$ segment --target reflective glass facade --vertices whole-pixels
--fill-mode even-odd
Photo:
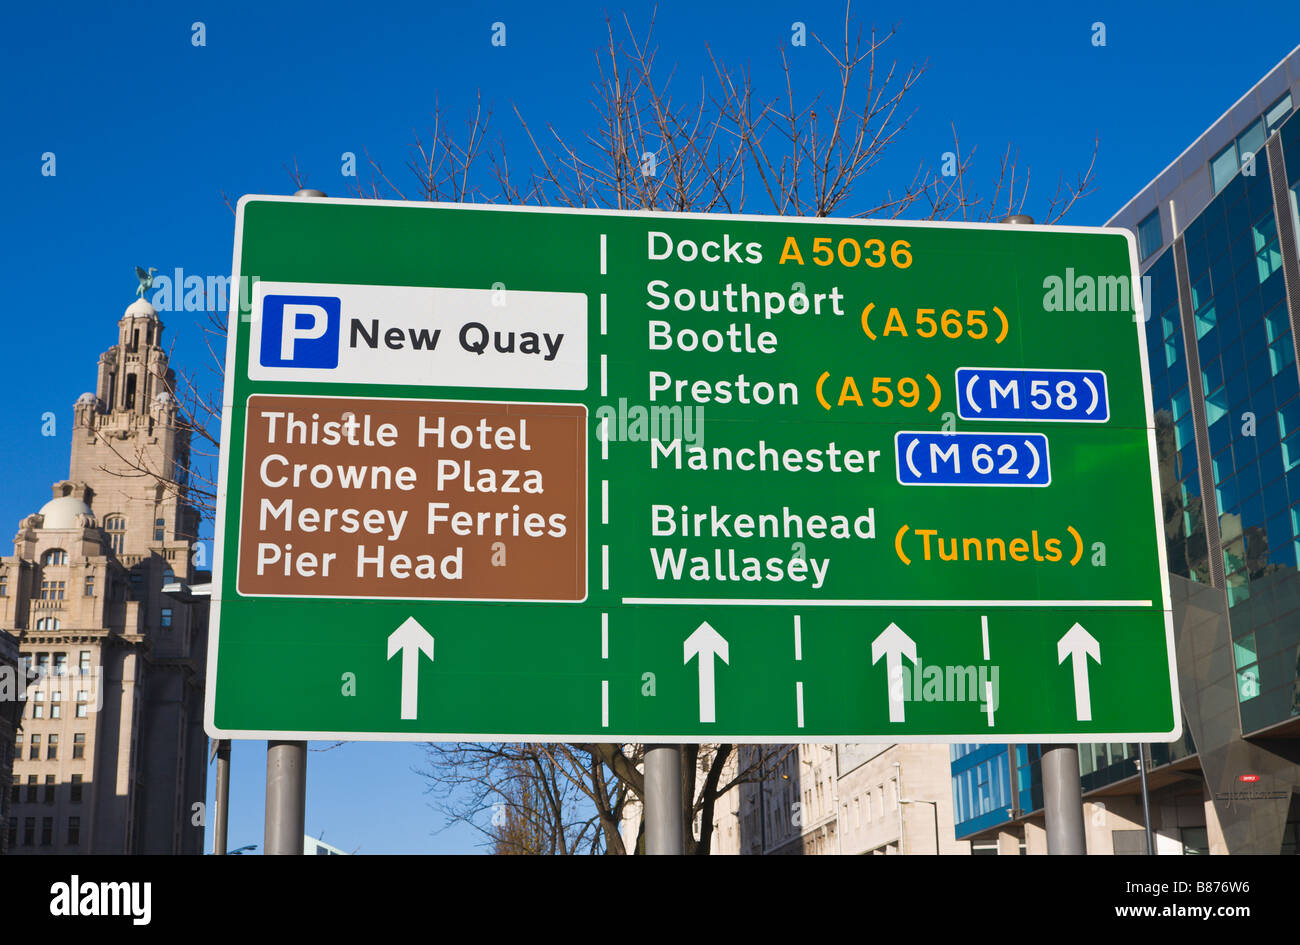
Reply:
[[[1274,168],[1263,150],[1258,153],[1256,175],[1237,174],[1186,229],[1186,248],[1207,417],[1209,450],[1218,511],[1242,732],[1248,734],[1300,714],[1297,649],[1300,639],[1300,586],[1296,569],[1300,538],[1300,388],[1270,174],[1282,171],[1289,197],[1294,194],[1300,162],[1300,122],[1291,115],[1280,128],[1284,167]],[[1283,211],[1295,214],[1294,204]]]
[[[1169,572],[1194,580],[1208,580],[1208,541],[1205,530],[1194,422],[1189,387],[1187,359],[1182,330],[1173,252],[1170,247],[1149,267],[1145,275],[1149,282],[1150,313],[1145,327],[1157,433],[1157,449],[1166,537]]]
[[[1300,382],[1293,325],[1300,312],[1300,299],[1287,298],[1286,273],[1291,272],[1293,295],[1300,294],[1300,267],[1294,234],[1300,233],[1300,115],[1292,110],[1292,95],[1273,93],[1230,139],[1231,144],[1206,155],[1198,167],[1184,155],[1129,207],[1126,224],[1139,233],[1148,317],[1145,332],[1157,433],[1157,449],[1170,573],[1223,592],[1230,631],[1240,729],[1211,739],[1206,751],[1300,718]],[[969,837],[1011,819],[1010,808],[1025,813],[1042,807],[1035,746],[953,745],[952,764],[958,837]],[[1081,784],[1086,792],[1136,775],[1137,744],[1080,745]],[[1189,725],[1176,744],[1148,746],[1154,768],[1196,753]],[[1200,202],[1174,222],[1174,201]],[[1185,691],[1200,686],[1203,680],[1179,678]]]
[[[953,784],[955,834],[959,840],[1007,822],[1015,812],[1042,807],[1041,779],[1033,776],[1039,761],[1038,745],[972,744],[955,744],[950,746]]]

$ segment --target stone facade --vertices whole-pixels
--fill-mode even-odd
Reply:
[[[739,771],[761,771],[762,777],[740,783],[720,799],[715,810],[710,852],[715,855],[928,855],[936,853],[962,855],[971,853],[969,842],[955,840],[948,745],[870,745],[809,743],[787,746],[738,746],[726,767],[721,782],[733,780]],[[621,833],[630,850],[635,844],[641,816],[640,805],[632,800],[626,809]],[[701,824],[695,823],[694,832],[698,840]]]
[[[100,356],[95,393],[84,394],[75,402],[69,478],[54,484],[52,500],[20,522],[12,556],[0,558],[0,628],[18,641],[28,680],[19,733],[7,742],[17,747],[5,827],[10,853],[201,853],[207,739],[201,726],[207,631],[207,600],[164,594],[164,584],[207,581],[193,560],[200,515],[187,502],[188,434],[177,421],[161,321],[147,301],[132,303],[120,321],[118,343]]]
[[[20,689],[18,683],[19,649],[13,637],[0,632],[0,789],[12,783],[16,736],[19,724],[22,704],[18,697]],[[13,799],[11,790],[0,790],[0,825],[7,825],[12,814]],[[0,830],[0,856],[8,850],[9,830]]]
[[[768,754],[776,759],[760,783],[745,783],[729,794],[715,819],[714,853],[725,854],[861,855],[934,854],[937,848],[944,855],[970,853],[969,844],[955,840],[948,749],[946,745],[905,745],[801,744],[786,749],[769,747]],[[747,746],[740,749],[743,754],[754,754],[760,749]]]

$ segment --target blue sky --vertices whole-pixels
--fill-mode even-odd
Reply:
[[[49,498],[49,484],[66,475],[72,403],[93,386],[96,359],[116,338],[116,321],[134,296],[136,264],[206,276],[230,270],[234,220],[222,196],[292,192],[284,166],[296,160],[314,186],[334,196],[348,196],[340,155],[368,149],[400,184],[412,127],[426,129],[436,100],[452,120],[461,122],[480,91],[518,168],[529,164],[512,105],[533,122],[580,133],[587,125],[595,49],[603,42],[605,11],[644,26],[649,5],[497,3],[440,9],[428,3],[336,4],[326,0],[316,5],[226,2],[17,5],[6,8],[0,33],[1,111],[5,133],[0,170],[8,183],[0,233],[5,278],[3,368],[10,390],[0,429],[7,459],[23,458],[0,493],[0,520],[13,526]],[[1053,4],[860,4],[863,23],[900,29],[881,53],[903,66],[928,61],[930,69],[909,95],[913,121],[863,187],[868,197],[905,184],[921,161],[937,166],[957,124],[964,152],[976,151],[976,180],[987,180],[1009,141],[1034,173],[1029,207],[1041,206],[1061,173],[1071,180],[1090,160],[1094,137],[1101,139],[1095,191],[1068,218],[1075,224],[1102,224],[1292,48],[1300,36],[1300,7],[1282,4],[1246,17],[1184,4],[1091,3],[1072,11]],[[476,834],[446,824],[424,793],[418,745],[352,744],[310,756],[307,830],[345,849],[368,853],[476,850]],[[708,49],[733,66],[750,66],[761,88],[779,91],[779,48],[783,43],[805,88],[815,88],[827,73],[820,50],[788,46],[794,20],[830,37],[841,29],[843,8],[835,4],[664,2],[657,8],[660,61],[675,63],[681,94],[709,75]],[[230,845],[262,842],[265,745],[236,743]],[[197,311],[165,314],[175,364],[201,371],[209,365]],[[506,46],[491,46],[492,23],[506,25]],[[1092,23],[1105,23],[1106,47],[1092,46]],[[205,24],[206,46],[191,45],[193,22]],[[56,436],[41,436],[45,413],[56,415]],[[55,154],[55,176],[40,173],[46,152]]]

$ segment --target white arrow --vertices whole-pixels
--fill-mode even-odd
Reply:
[[[698,658],[700,723],[712,723],[716,722],[715,703],[715,671],[714,656],[729,665],[729,651],[728,642],[712,628],[706,620],[684,641],[684,664],[689,663],[692,658]]]
[[[434,661],[434,639],[414,617],[408,617],[388,638],[388,657],[390,661],[398,652],[402,653],[401,674],[401,718],[405,720],[417,718],[419,653],[423,652],[430,660]]]
[[[1070,657],[1072,662],[1077,721],[1091,721],[1091,709],[1087,657],[1091,657],[1097,664],[1101,664],[1099,644],[1079,623],[1075,623],[1071,628],[1058,642],[1058,665]]]
[[[914,641],[901,630],[896,624],[891,622],[885,630],[872,642],[872,659],[873,665],[885,655],[887,664],[889,718],[891,723],[905,721],[902,670],[902,656],[906,656],[915,666],[918,658]]]

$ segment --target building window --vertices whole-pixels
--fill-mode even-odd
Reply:
[[[67,554],[65,550],[61,549],[53,549],[44,553],[41,559],[41,565],[67,565]]]
[[[32,719],[43,719],[45,716],[43,702],[35,701],[44,695],[41,693],[36,693],[35,698],[32,703]],[[33,735],[34,739],[39,739],[39,735]]]
[[[140,599],[144,591],[144,573],[141,566],[138,565],[130,570],[129,575],[130,588],[133,599]]]
[[[83,777],[80,773],[71,775],[70,794],[70,803],[82,803]]]
[[[48,740],[47,755],[47,760],[56,760],[58,755],[58,735],[54,733],[50,733]]]
[[[91,651],[79,651],[79,674],[83,676],[89,675],[91,671]]]
[[[73,745],[73,760],[84,758],[85,742],[85,733],[75,733]]]
[[[37,796],[39,783],[39,779],[37,775],[28,775],[27,782],[26,803],[36,803],[38,799]]]
[[[49,653],[38,653],[36,656],[36,663],[37,677],[44,678],[48,675],[49,669]]]
[[[1292,107],[1292,100],[1289,91],[1279,99],[1265,111],[1264,117],[1267,135],[1272,134],[1289,114]]]
[[[12,782],[10,792],[10,800],[11,804],[16,804],[20,802],[21,796],[21,775],[16,774],[12,776]]]
[[[1274,273],[1281,269],[1282,262],[1275,219],[1271,210],[1252,226],[1252,230],[1259,282],[1263,283]]]
[[[56,785],[55,784],[55,775],[45,775],[44,784],[44,803],[51,806],[55,800]]]
[[[68,820],[67,837],[67,845],[79,845],[80,835],[80,816],[70,816]]]
[[[120,515],[110,515],[104,519],[104,529],[108,535],[111,547],[114,553],[123,554],[126,525],[126,519]]]
[[[84,590],[84,596],[89,597],[95,597],[95,576],[90,575],[85,577]]]
[[[35,817],[28,817],[24,819],[24,830],[23,845],[29,847],[33,846],[35,841]]]
[[[54,817],[43,817],[41,828],[41,846],[51,846],[53,843]]]
[[[87,718],[87,714],[89,695],[87,690],[79,690],[77,693],[77,700],[75,708],[75,714],[76,718],[83,719]]]
[[[1234,141],[1212,159],[1210,166],[1213,192],[1217,194],[1228,183],[1238,170],[1236,143]]]
[[[61,719],[61,691],[56,688],[51,693],[50,719]]]
[[[1237,139],[1226,147],[1210,161],[1212,189],[1215,194],[1219,193],[1231,180],[1242,166],[1249,161],[1256,160],[1255,156],[1264,146],[1267,134],[1263,117],[1251,124]]]
[[[164,540],[165,520],[161,518],[155,519],[154,534],[154,542],[160,542]]]
[[[65,581],[41,581],[40,600],[63,600],[65,592]]]
[[[1139,256],[1140,260],[1144,261],[1160,250],[1163,245],[1163,238],[1159,210],[1153,211],[1139,223],[1137,229]]]
[[[1237,683],[1239,704],[1258,697],[1260,693],[1259,665],[1257,661],[1256,642],[1253,632],[1234,642],[1233,646],[1235,663],[1237,668]]]
[[[172,618],[173,612],[172,608],[161,608],[161,624],[162,628],[167,629],[171,628],[172,624]]]
[[[0,574],[0,597],[7,597],[8,585],[8,574]]]
[[[12,848],[17,845],[18,837],[18,817],[9,817],[8,822],[7,847]]]
[[[54,674],[57,676],[63,676],[67,674],[67,653],[54,653]]]
[[[175,582],[175,575],[173,570],[169,565],[163,569],[162,583],[165,585]]]

